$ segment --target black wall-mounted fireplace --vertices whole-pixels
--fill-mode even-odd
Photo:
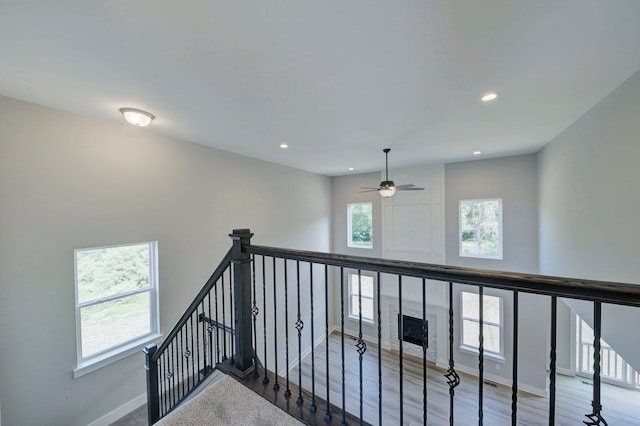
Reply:
[[[402,315],[402,320],[399,313],[398,315],[398,335],[400,340],[421,346],[428,347],[428,321],[424,320],[424,326],[426,331],[423,343],[422,326],[422,319],[404,315]]]

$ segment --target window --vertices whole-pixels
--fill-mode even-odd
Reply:
[[[373,249],[372,238],[372,203],[356,203],[352,204],[348,204],[348,247],[364,248]]]
[[[503,355],[502,332],[503,323],[502,304],[502,297],[483,295],[483,349],[485,353],[496,355],[500,357]],[[461,292],[462,342],[462,348],[477,350],[479,349],[479,295],[475,293]]]
[[[75,250],[76,323],[78,370],[86,366],[131,349],[139,350],[138,346],[158,332],[157,269],[157,242],[147,242],[135,244]]]
[[[627,385],[633,387],[640,388],[640,377],[612,347],[604,340],[600,338],[601,350],[601,377],[609,382]],[[577,339],[578,347],[576,352],[577,356],[578,372],[584,375],[592,375],[594,362],[594,334],[593,330],[586,322],[576,315],[577,321]]]
[[[459,255],[465,257],[473,257],[493,259],[503,259],[502,228],[502,199],[483,199],[481,200],[461,200],[459,204]]]
[[[360,314],[362,314],[362,321],[372,323],[374,322],[374,280],[373,276],[353,274],[349,274],[348,280],[349,282],[349,317],[358,320],[360,319]]]

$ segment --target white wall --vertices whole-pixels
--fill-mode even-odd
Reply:
[[[86,425],[145,393],[144,360],[140,353],[77,379],[71,377],[76,362],[74,304],[73,248],[152,240],[159,240],[161,329],[166,334],[232,243],[227,235],[235,228],[250,228],[256,234],[253,243],[323,251],[330,249],[330,178],[324,177],[153,134],[152,130],[135,128],[125,124],[109,123],[6,98],[0,96],[0,343],[0,398],[3,402],[2,423],[9,425]]]
[[[538,270],[538,228],[536,155],[526,155],[449,164],[445,165],[446,199],[446,262],[451,265],[535,274]],[[482,199],[485,198],[503,198],[503,260],[464,257],[459,256],[459,233],[458,202],[464,199]]]
[[[637,224],[640,207],[640,193],[637,186],[640,181],[640,168],[637,163],[640,158],[640,72],[637,72],[545,147],[538,155],[539,178],[540,254],[540,272],[544,274],[601,280],[640,283],[640,263],[638,259],[638,242],[640,235]],[[640,368],[640,350],[637,337],[629,333],[640,320],[640,310],[604,305],[603,310],[603,337],[636,369]],[[581,307],[569,300],[572,307],[590,312],[590,307]]]
[[[537,188],[536,155],[523,155],[519,156],[449,164],[445,165],[446,228],[446,258],[449,265],[526,273],[536,273],[538,269]],[[503,202],[503,260],[459,257],[459,227],[458,208],[460,199],[502,198]],[[539,315],[548,310],[546,298],[521,293],[519,303],[519,331],[521,338],[519,342],[519,380],[522,388],[535,393],[544,393],[546,387],[545,376],[548,334],[548,315]],[[484,293],[503,297],[505,362],[485,358],[485,375],[492,380],[507,384],[511,383],[512,362],[513,298],[511,292],[488,290]],[[458,366],[465,371],[477,371],[477,355],[458,350],[460,330],[459,323],[456,332],[454,358]],[[454,295],[454,310],[459,312],[461,286],[457,286]]]

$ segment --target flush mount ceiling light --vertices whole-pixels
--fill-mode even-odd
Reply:
[[[121,108],[119,111],[121,112],[125,120],[130,124],[140,127],[144,127],[148,126],[155,117],[154,115],[148,112],[134,108]]]
[[[494,100],[497,99],[498,95],[498,94],[494,92],[491,92],[486,94],[481,97],[481,101],[485,102],[489,102]]]
[[[284,143],[282,143],[278,146],[282,149],[287,149],[289,147],[288,144]]]

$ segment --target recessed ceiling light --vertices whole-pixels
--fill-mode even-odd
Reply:
[[[483,152],[479,151],[475,151],[474,150],[473,155],[479,155]]]
[[[278,146],[282,149],[287,149],[289,147],[288,144],[284,143],[283,143]]]
[[[355,169],[353,167],[349,167],[348,170],[348,171],[352,171]]]
[[[481,100],[484,102],[489,102],[495,100],[498,96],[498,94],[494,92],[490,92],[481,97]]]
[[[148,126],[155,117],[154,115],[148,112],[134,108],[121,108],[119,111],[121,112],[125,120],[130,124],[140,127],[144,127]]]

